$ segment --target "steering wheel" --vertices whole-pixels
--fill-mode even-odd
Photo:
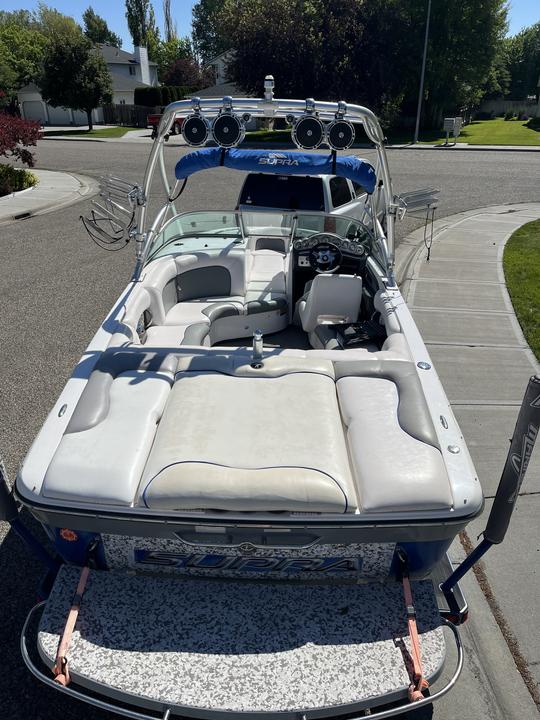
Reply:
[[[310,265],[315,272],[320,273],[330,273],[334,272],[340,267],[343,257],[339,245],[343,241],[337,234],[323,232],[311,236],[310,240],[317,239],[318,241],[315,245],[310,248],[308,258]]]

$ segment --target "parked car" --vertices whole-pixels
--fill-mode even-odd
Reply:
[[[367,195],[366,190],[359,184],[339,176],[331,175],[302,176],[298,175],[272,175],[260,173],[249,173],[246,177],[239,196],[238,209],[244,211],[266,208],[278,209],[286,211],[295,210],[306,212],[321,212],[358,218],[363,217]]]
[[[162,117],[162,113],[152,113],[147,116],[147,127],[152,129],[151,139],[155,139],[157,132],[158,127]],[[183,118],[176,118],[172,127],[171,134],[177,135],[181,133],[181,130],[183,122]]]

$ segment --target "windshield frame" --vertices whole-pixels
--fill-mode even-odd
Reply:
[[[388,269],[388,256],[386,247],[380,242],[381,236],[359,219],[350,216],[321,212],[308,212],[286,211],[268,208],[254,208],[249,210],[221,211],[188,211],[178,214],[166,221],[153,238],[152,243],[148,245],[144,260],[145,266],[158,257],[189,252],[189,248],[168,253],[162,251],[181,238],[221,238],[233,241],[224,244],[223,248],[212,248],[226,250],[237,244],[240,249],[247,249],[249,238],[263,235],[288,237],[290,248],[296,239],[308,237],[312,234],[327,232],[333,232],[345,240],[365,243],[365,240],[360,240],[335,231],[325,229],[325,220],[330,221],[332,225],[343,223],[359,226],[369,239],[368,253],[381,263],[384,270]],[[175,234],[164,242],[159,243],[160,239],[171,225],[183,218],[202,215],[217,216],[234,216],[239,233],[203,232],[185,235]],[[274,216],[281,221],[274,226],[262,224],[258,226],[245,223],[248,215],[268,216]],[[301,227],[302,218],[321,218],[323,228]],[[272,233],[271,227],[275,229],[287,230],[287,232]],[[284,226],[282,221],[286,218],[290,218],[290,222]],[[196,251],[204,251],[203,247]]]

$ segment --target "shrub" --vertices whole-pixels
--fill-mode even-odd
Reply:
[[[36,145],[39,137],[40,127],[38,123],[24,120],[17,116],[13,116],[6,113],[0,113],[0,157],[12,158],[18,160],[31,168],[34,164],[34,158],[32,152],[27,148]]]
[[[161,89],[161,104],[165,106],[167,106],[171,101],[171,95],[170,88],[167,86],[162,86]]]
[[[142,88],[136,88],[134,92],[134,104],[149,107],[162,106],[162,98],[161,87],[144,87]]]
[[[477,120],[489,120],[494,118],[494,113],[492,112],[481,111],[474,114],[474,119]]]
[[[528,122],[526,126],[527,128],[540,131],[540,116],[538,117],[533,117],[528,120]]]
[[[38,178],[30,171],[23,169],[16,169],[8,165],[0,164],[0,196],[23,190],[32,187],[38,183]]]
[[[504,115],[504,119],[505,121],[509,121],[513,120],[514,116],[514,113],[511,111],[507,111]]]

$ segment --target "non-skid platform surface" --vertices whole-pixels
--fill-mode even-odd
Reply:
[[[405,689],[409,682],[403,654],[409,646],[401,585],[385,585],[309,586],[284,583],[213,581],[193,579],[148,578],[92,571],[68,655],[72,676],[83,685],[98,683],[120,692],[142,696],[147,700],[200,709],[240,712],[301,710],[363,703],[369,698]],[[60,572],[40,623],[38,645],[43,658],[52,663],[80,571],[76,568],[63,567]],[[431,581],[412,583],[419,619],[424,669],[428,678],[438,674],[444,660],[445,646]]]

